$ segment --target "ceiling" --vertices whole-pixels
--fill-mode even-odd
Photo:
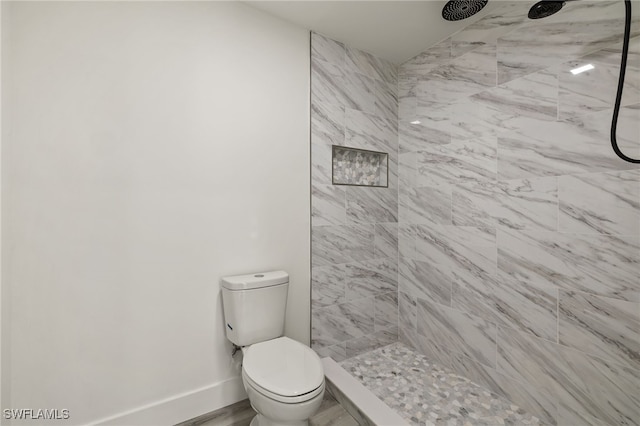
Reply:
[[[470,18],[455,22],[444,21],[440,13],[446,1],[438,0],[430,1],[245,1],[249,5],[302,27],[319,33],[398,64],[407,60],[434,44],[482,17],[492,9],[498,6],[500,2],[489,2],[481,12]]]

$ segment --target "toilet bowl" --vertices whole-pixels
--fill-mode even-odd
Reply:
[[[306,346],[287,337],[280,337],[243,348],[244,356],[242,370],[243,383],[252,406],[257,413],[250,426],[301,426],[308,425],[308,419],[319,407],[323,399],[325,388],[324,375],[321,362],[316,353]]]

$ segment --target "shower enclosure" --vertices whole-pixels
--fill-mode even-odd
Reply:
[[[534,2],[490,0],[477,21],[398,66],[318,34],[312,34],[312,346],[323,356],[330,356],[355,372],[354,360],[373,350],[401,366],[400,354],[411,348],[428,367],[470,380],[494,396],[507,399],[547,424],[640,424],[640,168],[619,158],[611,149],[610,138],[623,40],[625,6],[623,1],[570,1],[557,14],[533,21],[527,17]],[[635,7],[631,26],[627,71],[617,126],[617,143],[627,156],[640,159],[640,7]],[[389,157],[389,188],[331,186],[331,145],[387,152]],[[425,381],[419,393],[432,389]]]

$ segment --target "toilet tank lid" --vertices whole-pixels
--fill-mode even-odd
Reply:
[[[274,271],[249,274],[225,277],[221,278],[221,283],[223,287],[229,290],[245,290],[266,287],[288,283],[289,281],[289,276],[287,272],[279,270],[281,271]]]

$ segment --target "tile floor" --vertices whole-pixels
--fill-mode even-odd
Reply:
[[[342,367],[359,380],[390,407],[394,409],[412,425],[492,425],[541,425],[540,420],[507,400],[499,396],[442,366],[432,363],[426,358],[401,343],[395,343],[344,361],[340,363]]]
[[[181,423],[175,426],[248,426],[256,413],[252,408],[248,399]],[[310,419],[309,426],[358,426],[358,424],[334,398],[327,392],[325,392],[324,400],[316,413]]]

